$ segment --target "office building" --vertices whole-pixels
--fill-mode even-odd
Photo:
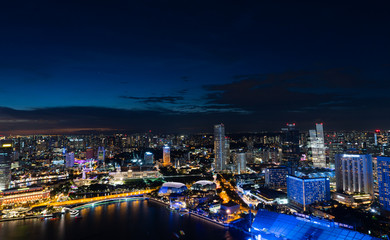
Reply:
[[[93,148],[87,148],[86,151],[86,158],[87,160],[94,159],[94,152]]]
[[[306,212],[308,205],[321,202],[330,200],[330,183],[329,178],[302,178],[289,175],[287,177],[287,195],[289,202],[292,206],[297,208]]]
[[[342,192],[350,194],[369,194],[373,197],[373,170],[372,159],[371,155],[349,154],[335,154],[335,168],[336,184],[336,188],[338,192]]]
[[[281,138],[282,148],[282,158],[284,162],[290,169],[290,173],[291,175],[298,166],[299,166],[300,156],[300,152],[299,141],[300,135],[299,130],[296,129],[295,124],[296,123],[287,123],[285,128],[282,128],[282,134]]]
[[[235,152],[233,156],[233,161],[235,168],[237,174],[241,174],[246,172],[246,153],[242,152]]]
[[[389,212],[390,212],[390,157],[377,157],[377,166],[378,182],[379,198],[379,202],[381,206],[382,210]]]
[[[171,162],[170,157],[170,147],[168,146],[164,146],[163,149],[163,164],[164,166],[168,166]]]
[[[68,168],[70,168],[74,166],[75,156],[74,158],[74,154],[73,152],[70,152],[66,153],[65,167],[66,166]]]
[[[324,141],[323,125],[321,122],[320,124],[316,124],[316,130],[309,130],[309,138],[310,142],[309,146],[311,151],[311,156],[312,162],[314,167],[325,168],[326,166],[325,148]]]
[[[100,162],[104,162],[105,158],[106,151],[104,147],[99,147],[97,153],[97,157],[99,161]]]
[[[286,181],[288,173],[288,168],[283,166],[280,167],[268,168],[265,170],[265,182],[267,186],[267,187],[274,188],[282,187],[286,187],[287,182]]]
[[[149,152],[145,152],[144,155],[144,163],[142,164],[147,165],[153,165],[154,160],[154,156],[153,153]]]
[[[219,124],[214,126],[214,144],[215,164],[215,169],[216,171],[220,171],[225,170],[227,157],[227,151],[225,140],[225,128],[223,124]]]
[[[11,165],[12,159],[13,145],[12,141],[0,141],[0,191],[4,190],[9,188],[9,186],[11,179]]]

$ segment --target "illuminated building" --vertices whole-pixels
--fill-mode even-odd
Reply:
[[[99,147],[97,153],[97,157],[100,162],[104,162],[105,158],[105,154],[106,152],[104,147]]]
[[[290,215],[273,212],[268,211],[264,209],[259,209],[253,222],[251,232],[257,237],[254,239],[270,239],[274,240],[295,239],[307,239],[350,240],[373,240],[377,238],[353,230],[355,227],[345,224],[297,213],[294,215]]]
[[[205,180],[201,180],[196,182],[191,186],[192,191],[193,190],[206,192],[212,190],[216,190],[216,184],[214,182]]]
[[[161,187],[158,193],[160,195],[168,195],[172,193],[174,193],[178,194],[182,193],[187,190],[187,188],[185,184],[177,182],[165,182]]]
[[[91,148],[87,148],[86,151],[86,158],[87,160],[92,159],[94,159],[94,150]]]
[[[67,154],[66,152],[66,157],[65,166],[68,168],[70,168],[74,166],[75,159],[74,154],[73,152],[68,152]]]
[[[153,153],[149,152],[145,152],[144,155],[144,165],[153,165],[154,160],[154,156]]]
[[[235,165],[236,172],[237,174],[246,173],[246,153],[241,152],[239,153],[234,153],[233,157],[233,161]]]
[[[324,141],[323,125],[321,122],[320,124],[316,124],[316,130],[309,130],[309,134],[311,154],[313,165],[314,167],[325,168],[326,166],[325,148]]]
[[[390,157],[377,157],[377,167],[378,181],[379,197],[379,201],[382,209],[386,211],[390,212]]]
[[[289,202],[292,206],[297,207],[303,210],[307,210],[307,206],[311,204],[330,200],[330,183],[329,178],[301,178],[289,175],[287,177],[287,194]]]
[[[288,170],[287,167],[280,166],[282,167],[267,168],[265,171],[265,182],[267,186],[272,188],[275,187],[286,187],[286,179],[288,174]]]
[[[347,154],[335,154],[335,166],[336,184],[336,188],[338,192],[342,192],[350,194],[369,194],[373,197],[373,170],[372,159],[371,155]]]
[[[163,165],[166,166],[167,166],[171,164],[170,155],[170,147],[168,146],[164,146],[163,149]]]
[[[9,186],[11,179],[11,161],[12,157],[13,147],[12,141],[0,141],[0,190],[3,190],[9,188]]]
[[[214,144],[215,164],[215,169],[216,171],[220,171],[225,170],[227,157],[227,150],[225,141],[225,128],[223,124],[216,124],[218,125],[214,125]]]
[[[2,192],[0,192],[0,201],[2,205],[14,204],[40,200],[46,199],[50,197],[50,191],[42,189],[44,188],[42,187],[31,187],[33,188],[12,189],[6,190]]]

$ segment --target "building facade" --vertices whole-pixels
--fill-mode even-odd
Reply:
[[[164,146],[163,149],[163,164],[164,166],[168,166],[171,162],[170,157],[170,147],[168,146]]]
[[[336,188],[338,192],[342,192],[350,194],[369,194],[373,197],[373,170],[372,159],[371,155],[349,154],[335,154],[335,166],[336,184]]]
[[[377,164],[378,184],[379,196],[379,200],[382,210],[384,210],[390,212],[390,157],[377,157]]]
[[[215,169],[216,171],[220,171],[225,170],[226,166],[227,154],[225,140],[225,129],[224,124],[216,124],[218,125],[214,125],[214,144],[215,164]]]
[[[311,156],[313,164],[313,167],[325,168],[326,166],[326,162],[325,149],[324,140],[323,125],[321,122],[320,124],[316,124],[316,130],[309,130],[309,136],[310,144],[309,144],[311,152]]]
[[[9,186],[11,179],[11,162],[12,158],[13,146],[12,141],[1,141],[0,144],[0,191],[9,188]]]
[[[329,178],[301,178],[289,175],[287,177],[287,196],[290,204],[299,208],[305,211],[307,208],[307,206],[311,204],[330,200],[330,183]]]
[[[272,188],[279,187],[286,187],[287,183],[286,181],[288,173],[288,168],[286,167],[276,167],[274,168],[267,168],[265,171],[265,182],[267,186]]]

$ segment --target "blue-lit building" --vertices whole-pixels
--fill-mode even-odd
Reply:
[[[287,195],[289,204],[305,211],[307,208],[307,206],[311,204],[330,200],[330,183],[329,178],[302,178],[289,175],[287,177]]]
[[[378,180],[379,200],[382,209],[386,211],[390,211],[390,157],[377,157],[377,170]]]
[[[288,173],[288,171],[287,167],[275,167],[273,168],[267,168],[265,171],[265,182],[268,187],[286,187],[287,182],[286,181]]]
[[[289,215],[272,212],[263,209],[259,209],[252,225],[252,232],[256,238],[254,239],[271,240],[290,240],[305,239],[328,240],[373,240],[377,238],[353,230],[353,227],[348,225],[327,220],[308,216],[301,214],[293,215]]]

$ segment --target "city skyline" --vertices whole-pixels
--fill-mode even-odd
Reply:
[[[389,18],[384,6],[357,2],[352,5],[340,3],[261,3],[256,1],[244,3],[228,2],[216,3],[172,1],[168,3],[150,2],[68,2],[64,4],[21,1],[23,3],[6,2],[0,11],[3,32],[0,41],[0,80],[3,84],[0,88],[0,134],[30,134],[92,132],[143,132],[147,131],[185,133],[212,132],[212,125],[221,122],[229,126],[229,132],[243,132],[280,129],[285,122],[297,122],[299,129],[309,129],[314,122],[324,122],[329,130],[360,130],[389,129],[388,80],[390,75],[388,33],[386,29]]]

